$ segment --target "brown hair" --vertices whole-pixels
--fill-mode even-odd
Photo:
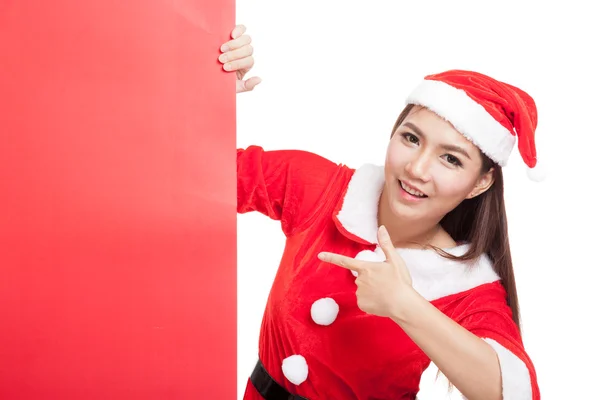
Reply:
[[[512,312],[512,319],[520,330],[520,317],[517,292],[508,237],[507,220],[505,208],[503,179],[502,168],[481,152],[483,162],[481,172],[485,173],[494,167],[494,183],[487,191],[471,199],[466,199],[446,215],[441,221],[441,225],[456,242],[467,242],[471,244],[469,249],[463,256],[455,256],[435,247],[435,250],[445,257],[460,261],[470,261],[475,260],[485,253],[491,260],[494,270],[498,274],[507,293],[507,302]],[[392,132],[392,136],[413,108],[413,105],[408,105],[401,113],[395,123]]]

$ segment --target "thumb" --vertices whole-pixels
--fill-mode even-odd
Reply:
[[[257,77],[253,77],[241,82],[240,80],[239,85],[240,86],[239,91],[244,92],[248,91],[252,91],[256,86],[262,82],[261,78]]]

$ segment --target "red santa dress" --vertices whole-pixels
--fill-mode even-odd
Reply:
[[[316,254],[325,251],[372,260],[385,259],[377,244],[377,207],[384,181],[383,167],[369,165],[353,169],[305,151],[265,151],[256,145],[237,151],[238,213],[257,211],[280,222],[287,241],[269,297],[261,327],[258,356],[262,370],[273,381],[266,386],[279,386],[287,393],[277,398],[289,398],[351,400],[415,399],[418,393],[421,376],[430,363],[429,357],[390,319],[365,314],[357,307],[355,278],[350,271],[320,261]],[[506,301],[506,294],[488,258],[484,255],[472,265],[445,259],[432,250],[398,249],[412,276],[414,288],[443,313],[491,345],[497,353],[502,373],[503,398],[513,400],[538,400],[540,396],[534,367],[526,352]],[[262,400],[263,396],[249,378],[243,400]],[[468,247],[467,243],[448,250],[455,255],[462,254]]]

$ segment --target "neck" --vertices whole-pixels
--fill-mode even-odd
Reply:
[[[411,248],[431,245],[443,248],[447,248],[456,246],[455,242],[441,226],[439,220],[421,220],[417,221],[401,219],[393,213],[388,200],[387,188],[384,186],[379,202],[378,211],[378,224],[385,226],[389,233],[392,241],[395,247],[404,248]]]

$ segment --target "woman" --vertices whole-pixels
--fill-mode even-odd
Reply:
[[[393,128],[383,167],[366,165],[354,170],[305,151],[265,151],[255,146],[238,150],[238,213],[258,211],[280,222],[286,238],[285,250],[265,310],[259,344],[259,361],[249,380],[244,399],[415,399],[418,393],[421,375],[431,361],[467,399],[540,399],[535,370],[521,342],[517,296],[507,234],[502,169],[518,139],[518,149],[529,168],[536,167],[534,133],[538,117],[533,99],[520,89],[471,71],[450,71],[426,77],[410,95]],[[253,64],[252,48],[244,27],[236,27],[220,58],[228,70],[238,72],[238,92],[252,90],[259,82],[258,78],[243,79]]]

